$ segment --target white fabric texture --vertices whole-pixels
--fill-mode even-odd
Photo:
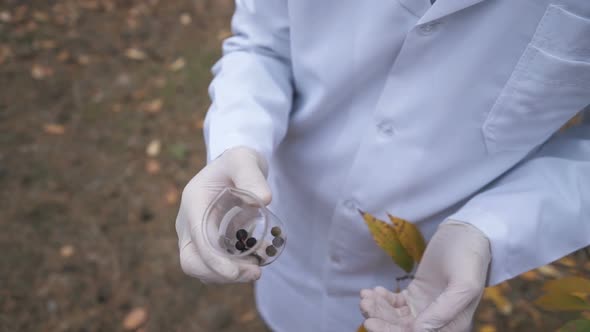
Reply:
[[[210,87],[212,103],[204,125],[209,161],[231,147],[245,145],[261,153],[269,162],[269,182],[273,197],[270,209],[288,224],[289,242],[280,259],[264,269],[256,287],[256,300],[264,318],[275,331],[352,331],[364,320],[358,309],[360,289],[380,286],[394,288],[395,278],[404,274],[374,243],[357,209],[385,218],[387,212],[412,221],[430,238],[440,223],[449,218],[470,224],[481,230],[491,241],[492,260],[488,283],[494,284],[556,259],[590,243],[590,121],[559,134],[558,129],[590,103],[590,3],[586,0],[455,0],[439,0],[431,6],[429,0],[353,1],[331,0],[237,0],[232,26],[234,35],[224,42],[223,56],[214,67],[214,79]]]

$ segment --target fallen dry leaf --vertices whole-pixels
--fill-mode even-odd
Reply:
[[[52,135],[63,135],[65,132],[65,128],[63,125],[57,124],[46,124],[43,126],[44,132],[45,132]]]
[[[538,272],[534,270],[531,270],[521,274],[519,277],[524,280],[529,281],[533,281],[541,279]]]
[[[31,68],[31,75],[34,79],[41,80],[53,75],[54,72],[52,68],[50,67],[38,64],[34,64]]]
[[[177,58],[174,62],[169,65],[169,69],[172,71],[177,71],[185,67],[186,62],[185,61],[183,57]]]
[[[578,264],[577,263],[572,257],[568,257],[566,256],[556,262],[559,264],[568,267],[572,268],[577,267]]]
[[[61,62],[65,62],[69,60],[70,59],[70,55],[68,51],[62,50],[64,51],[59,52],[57,56],[57,60]]]
[[[170,205],[175,205],[178,201],[180,197],[180,192],[176,187],[172,187],[170,188],[169,188],[165,195],[165,199],[167,204]]]
[[[498,309],[502,314],[507,315],[511,314],[513,308],[512,304],[502,293],[501,288],[497,286],[495,287],[489,287],[484,290],[483,298],[492,301]]]
[[[143,51],[139,49],[135,48],[128,48],[125,52],[125,56],[130,59],[138,61],[145,60],[147,57],[146,53]]]
[[[181,14],[179,20],[182,25],[188,25],[192,22],[192,18],[191,18],[190,14],[186,13],[182,13],[184,14]]]
[[[167,81],[165,77],[157,77],[153,79],[153,85],[158,88],[163,88],[166,84]]]
[[[541,274],[547,277],[560,278],[563,274],[553,266],[551,265],[544,265],[546,266],[542,266],[537,269]]]
[[[149,113],[157,113],[161,111],[163,104],[163,100],[158,98],[142,104],[142,110]]]
[[[40,22],[47,22],[49,19],[49,15],[46,13],[39,11],[34,11],[32,16],[33,16],[34,19]]]
[[[5,23],[9,23],[11,21],[12,17],[11,13],[7,11],[1,11],[0,14],[0,21]]]
[[[495,332],[497,331],[495,327],[496,326],[494,326],[490,324],[484,324],[486,325],[482,325],[478,330],[478,332]]]
[[[240,315],[239,319],[238,319],[240,323],[246,323],[254,320],[257,316],[256,312],[254,310],[250,310]]]
[[[125,317],[123,322],[123,326],[125,330],[135,330],[142,326],[147,320],[148,314],[146,308],[138,307],[131,310]]]
[[[78,64],[83,65],[88,65],[91,61],[90,56],[85,54],[82,54],[78,56],[77,59]]]
[[[147,90],[145,89],[137,89],[132,92],[132,98],[135,100],[141,100],[145,98],[147,94]]]
[[[217,35],[217,39],[220,41],[221,41],[232,36],[232,32],[230,30],[226,29],[222,29],[218,31]]]
[[[65,258],[71,257],[74,254],[75,250],[73,246],[71,245],[65,245],[60,248],[60,255]]]
[[[13,56],[13,53],[11,48],[7,45],[0,45],[0,64],[4,63],[6,59],[7,59]]]
[[[160,163],[156,160],[151,159],[147,161],[146,164],[145,168],[147,173],[153,175],[159,173],[159,172],[161,168]]]
[[[158,155],[159,155],[161,148],[161,141],[157,139],[154,139],[147,145],[146,150],[146,154],[151,157],[155,157]]]
[[[533,320],[535,325],[537,326],[541,326],[542,322],[542,315],[539,310],[536,309],[531,303],[526,300],[522,299],[519,299],[516,304],[516,307],[520,310],[522,310],[528,313],[529,315]]]
[[[203,129],[204,127],[204,119],[200,119],[198,120],[196,125],[197,129]]]
[[[54,49],[57,47],[57,42],[53,40],[42,40],[34,42],[34,46],[37,48],[49,50]]]
[[[122,105],[118,103],[116,103],[112,106],[111,111],[117,113],[118,113],[122,111],[123,109]]]

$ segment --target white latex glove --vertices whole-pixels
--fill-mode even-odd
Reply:
[[[219,192],[226,186],[232,186],[236,188],[246,190],[256,195],[265,204],[270,203],[271,193],[266,180],[267,170],[267,164],[263,157],[254,150],[243,147],[237,147],[228,150],[201,170],[187,185],[183,191],[179,212],[176,221],[176,230],[179,238],[180,260],[182,270],[187,274],[197,278],[206,283],[222,283],[245,282],[256,280],[260,277],[261,272],[259,266],[253,263],[233,261],[216,253],[205,241],[201,230],[203,226],[203,218],[206,208]]]
[[[361,291],[361,310],[367,319],[364,324],[369,332],[420,332],[429,331],[462,332],[471,330],[473,315],[481,298],[486,282],[487,273],[491,258],[490,243],[484,234],[475,227],[465,223],[449,220],[441,225],[429,243],[414,279],[401,294],[392,293],[384,289],[366,290]],[[406,314],[408,310],[402,311],[405,306],[410,310],[414,319],[409,319]]]

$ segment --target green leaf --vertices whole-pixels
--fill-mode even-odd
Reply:
[[[557,331],[560,332],[586,332],[590,331],[590,320],[584,319],[577,319],[579,320],[574,320],[569,322]]]
[[[396,217],[392,215],[388,214],[388,216],[393,225],[394,229],[399,237],[401,244],[406,250],[416,263],[419,263],[425,251],[426,246],[426,242],[422,234],[417,226],[401,218]]]
[[[588,303],[580,297],[562,292],[551,292],[544,295],[535,301],[537,305],[546,310],[553,311],[577,311],[590,310],[590,303]]]
[[[398,236],[393,226],[376,218],[368,213],[366,213],[359,211],[366,223],[377,245],[389,255],[399,267],[408,273],[412,271],[414,264],[413,259],[402,245]]]
[[[572,276],[570,277],[566,277],[554,280],[548,281],[543,285],[543,290],[547,292],[559,292],[571,294],[572,293],[583,293],[590,294],[590,280],[585,278]]]

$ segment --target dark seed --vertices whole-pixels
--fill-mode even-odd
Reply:
[[[237,243],[236,241],[235,248],[240,251],[244,251],[246,248],[244,243],[240,241],[238,241]]]
[[[275,256],[277,252],[276,248],[273,246],[268,246],[265,251],[268,256],[271,257]]]
[[[242,241],[246,240],[248,236],[248,232],[244,229],[239,229],[236,234],[236,238],[241,241]]]
[[[251,237],[246,240],[246,246],[250,248],[254,247],[256,245],[257,241],[255,238]]]
[[[274,239],[273,237],[272,243],[276,248],[281,247],[284,243],[284,239],[281,237],[275,237]]]
[[[281,234],[281,228],[277,226],[275,226],[271,228],[271,235],[275,237],[280,236]]]

